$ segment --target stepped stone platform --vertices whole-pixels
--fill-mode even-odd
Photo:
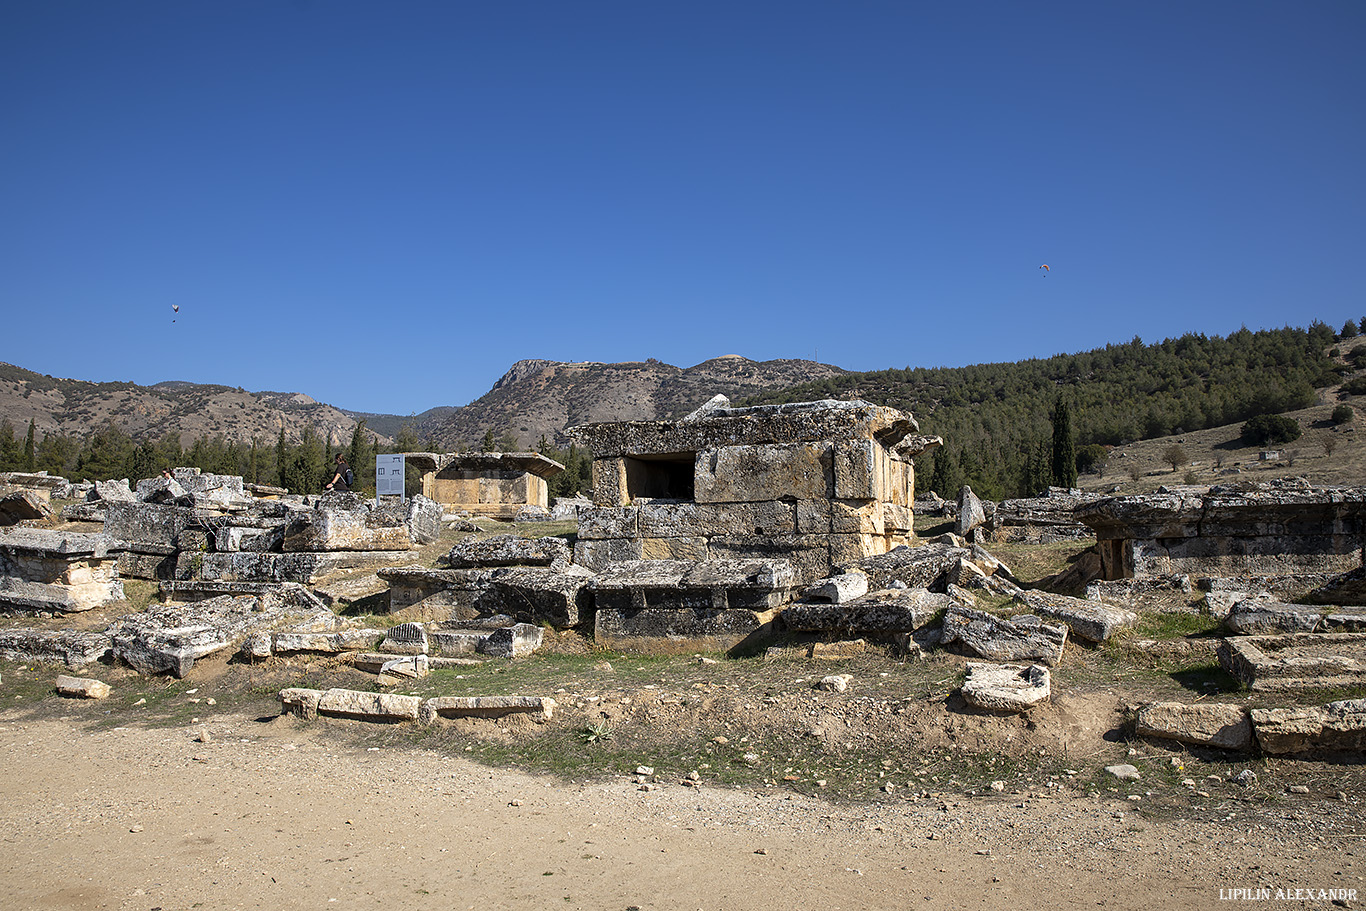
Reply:
[[[1265,691],[1316,689],[1363,685],[1366,681],[1366,633],[1304,633],[1273,636],[1228,637],[1220,645],[1218,652],[1219,662],[1226,671],[1254,690]]]
[[[7,528],[0,531],[0,611],[11,613],[65,613],[85,611],[123,600],[123,587],[115,572],[117,543],[104,534],[57,531],[27,528]]]

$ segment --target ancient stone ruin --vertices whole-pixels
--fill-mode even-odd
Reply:
[[[450,511],[512,520],[528,510],[540,510],[549,518],[547,481],[564,472],[563,465],[536,452],[509,452],[421,453],[404,453],[405,463],[421,471],[422,494]]]
[[[720,396],[681,422],[632,422],[593,424],[571,428],[570,435],[593,453],[594,508],[580,511],[575,561],[594,570],[630,560],[788,560],[798,583],[827,577],[833,565],[885,552],[912,539],[913,456],[940,444],[938,438],[920,436],[915,420],[908,414],[863,402],[823,401],[737,409]]]

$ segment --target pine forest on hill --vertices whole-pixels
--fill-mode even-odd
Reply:
[[[917,488],[953,497],[964,483],[989,499],[1037,495],[1049,482],[1054,410],[1060,401],[1067,404],[1077,449],[1093,444],[1108,446],[1246,421],[1253,417],[1303,408],[1317,402],[1320,390],[1340,382],[1351,369],[1328,356],[1339,335],[1321,321],[1308,327],[1253,331],[1243,328],[1225,338],[1191,334],[1148,345],[1137,339],[1088,352],[1022,361],[951,368],[909,368],[845,374],[750,398],[748,404],[791,402],[824,398],[861,399],[911,412],[925,433],[943,437],[944,446],[916,459]],[[1342,335],[1356,336],[1357,325],[1349,321]]]
[[[1243,328],[1225,338],[1191,334],[1147,345],[1138,338],[1092,351],[1017,362],[950,368],[911,368],[852,373],[829,367],[832,375],[754,395],[736,404],[762,404],[831,398],[862,399],[913,413],[925,433],[941,436],[945,446],[917,458],[917,489],[951,497],[967,482],[981,496],[995,500],[1036,494],[1059,478],[1054,451],[1054,415],[1062,403],[1069,417],[1069,450],[1080,468],[1085,458],[1104,459],[1104,447],[1215,428],[1316,405],[1329,387],[1342,384],[1342,394],[1366,395],[1366,339],[1355,341],[1359,327],[1350,320],[1338,334],[1325,324],[1253,332]],[[392,441],[376,437],[363,420],[350,421],[350,446],[300,420],[301,436],[285,435],[283,422],[274,438],[232,439],[219,430],[182,447],[180,434],[148,426],[136,437],[107,418],[85,433],[35,431],[35,421],[0,421],[0,470],[43,470],[78,480],[151,477],[164,467],[184,465],[302,492],[316,492],[329,478],[333,452],[347,452],[353,466],[372,465],[375,451],[403,452],[448,448],[434,439],[420,439],[411,423],[403,424]],[[542,434],[535,448],[569,469],[550,486],[553,497],[583,491],[590,485],[590,455],[578,449],[559,450]],[[509,413],[507,427],[486,427],[482,441],[457,448],[526,449],[530,439],[517,437],[525,417]],[[289,402],[304,397],[194,386],[191,392],[202,397],[205,389],[242,398],[236,410],[249,410],[248,396]],[[87,398],[86,386],[105,396],[114,385],[45,379],[55,387],[66,382]],[[31,372],[10,368],[17,377],[42,394]],[[767,366],[735,358],[735,369],[753,370]],[[158,395],[173,396],[177,383],[158,386]],[[306,400],[306,407],[344,413]],[[515,386],[535,386],[523,377]]]

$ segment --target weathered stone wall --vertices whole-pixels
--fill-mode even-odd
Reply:
[[[495,476],[469,471],[448,471],[442,472],[429,472],[423,475],[423,494],[436,502],[477,515],[505,518],[510,518],[522,505],[534,505],[548,508],[548,485],[545,480],[528,473],[500,472]]]
[[[595,570],[627,560],[784,559],[792,564],[801,582],[828,576],[831,566],[882,553],[911,540],[914,479],[913,455],[938,443],[936,439],[910,436],[917,427],[908,414],[859,402],[818,402],[756,408],[710,407],[683,421],[591,425],[570,431],[593,450],[594,507],[580,509],[575,561]]]
[[[1366,488],[1313,488],[1300,478],[1256,487],[1214,487],[1204,496],[1184,492],[1109,498],[1077,509],[1077,518],[1097,533],[1105,580],[1154,578],[1179,574],[1272,576],[1321,572],[1343,572],[1362,565],[1362,547],[1366,540]]]

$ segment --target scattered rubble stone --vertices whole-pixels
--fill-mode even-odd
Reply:
[[[55,684],[56,692],[61,696],[91,699],[100,699],[107,698],[112,691],[110,685],[100,680],[89,678],[80,678],[63,675],[57,678]]]
[[[1360,752],[1366,749],[1366,698],[1333,702],[1320,707],[1264,709],[1252,709],[1251,715],[1258,742],[1265,752],[1280,755],[1295,755],[1331,752]]]
[[[1226,671],[1254,690],[1267,691],[1328,688],[1359,685],[1366,681],[1366,633],[1310,633],[1272,636],[1242,636],[1223,639],[1218,649],[1218,661]]]

